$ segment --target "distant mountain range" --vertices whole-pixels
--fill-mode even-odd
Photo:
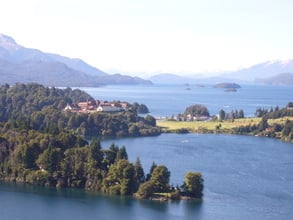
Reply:
[[[267,78],[257,79],[256,82],[264,84],[273,85],[293,85],[293,73],[282,73],[275,76]]]
[[[276,77],[281,76],[278,74],[285,73],[293,73],[293,60],[277,60],[275,61],[269,61],[251,66],[251,67],[228,73],[221,75],[221,77],[223,77],[245,82],[257,82],[259,78],[268,78],[276,76]]]
[[[17,83],[37,82],[45,85],[56,86],[98,86],[108,84],[149,84],[152,82],[137,77],[133,77],[119,74],[110,75],[88,64],[80,59],[74,59],[50,53],[45,53],[39,50],[27,48],[17,44],[14,39],[1,33],[0,36],[0,80],[1,84],[6,83],[12,84]]]
[[[136,77],[118,74],[111,75],[104,72],[99,69],[88,64],[80,59],[74,59],[51,53],[46,53],[36,49],[32,49],[24,47],[16,43],[14,39],[1,33],[0,36],[0,83],[10,83],[8,84],[35,82],[51,86],[96,86],[112,84],[140,84],[163,83],[167,84],[212,83],[230,82],[241,83],[257,83],[275,85],[293,85],[292,79],[293,69],[293,60],[274,61],[270,61],[254,65],[248,68],[222,74],[214,77],[204,78],[201,76],[181,76],[174,74],[165,73],[156,75],[146,80]]]
[[[224,73],[217,76],[204,78],[202,77],[184,76],[184,77],[173,74],[159,74],[151,77],[150,80],[155,83],[169,83],[174,84],[197,83],[217,83],[224,82],[247,83],[256,83],[274,85],[293,85],[292,79],[293,71],[293,60],[288,60],[284,61],[270,61],[251,66],[251,67],[231,72]]]

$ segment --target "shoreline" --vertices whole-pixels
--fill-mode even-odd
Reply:
[[[232,121],[231,120],[217,121],[219,120],[211,121],[188,121],[162,120],[156,120],[157,126],[161,128],[162,133],[173,133],[182,134],[187,133],[210,134],[227,134],[238,135],[255,136],[268,137],[278,139],[286,142],[293,143],[293,140],[288,137],[282,137],[281,132],[274,132],[270,129],[276,124],[284,125],[287,120],[293,121],[293,117],[286,117],[275,119],[268,119],[269,128],[264,130],[260,131],[255,130],[250,132],[244,132],[242,128],[254,127],[258,126],[262,119],[263,118],[250,118],[236,119]]]

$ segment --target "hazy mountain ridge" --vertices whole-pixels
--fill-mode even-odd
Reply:
[[[12,84],[18,82],[38,82],[46,85],[63,86],[97,86],[105,84],[147,84],[151,82],[135,77],[120,75],[110,75],[86,63],[80,59],[74,59],[51,53],[45,53],[39,50],[27,48],[17,44],[14,39],[6,35],[0,34],[0,79],[2,83],[8,83]]]
[[[45,53],[37,49],[26,48],[22,46],[17,44],[14,39],[6,35],[0,34],[0,58],[5,59],[11,62],[15,62],[20,63],[24,61],[30,60],[34,61],[53,62],[60,62],[65,64],[69,67],[76,70],[84,72],[88,74],[95,75],[107,75],[102,71],[89,65],[80,59],[74,58],[70,58],[66,57],[56,54],[49,53]]]
[[[274,77],[278,78],[280,73],[293,73],[293,60],[285,60],[269,61],[251,66],[251,67],[223,74],[215,75],[212,77],[205,77],[197,75],[183,76],[168,73],[158,74],[149,78],[149,80],[140,79],[142,78],[118,74],[110,75],[88,64],[80,59],[74,59],[51,53],[45,53],[39,50],[27,48],[17,44],[14,39],[6,35],[0,34],[0,79],[2,83],[8,83],[12,84],[18,82],[35,82],[47,85],[62,86],[96,86],[108,84],[151,84],[151,81],[160,84],[176,84],[219,83],[224,82],[247,83],[261,83],[274,84],[263,79]],[[283,80],[283,82],[276,83],[279,85],[287,85],[292,80]],[[277,82],[276,78],[270,80]]]
[[[236,80],[240,80],[248,82],[254,82],[259,78],[267,78],[271,77],[276,76],[281,73],[289,72],[293,72],[293,60],[276,60],[274,61],[269,61],[254,65],[248,68],[246,68],[235,71],[221,75],[221,77],[225,77]]]
[[[256,82],[265,84],[274,85],[293,85],[293,73],[283,73],[276,75],[272,77],[266,78],[256,79]]]
[[[81,72],[72,69],[63,63],[57,62],[48,62],[38,61],[40,62],[32,61],[25,61],[21,63],[12,63],[6,60],[0,59],[0,81],[3,83],[13,84],[17,82],[29,83],[30,82],[36,82],[41,83],[45,85],[64,86],[94,86],[103,85],[97,82],[93,83],[89,80],[89,76]]]
[[[275,61],[269,61],[251,66],[251,67],[227,73],[217,75],[210,77],[196,77],[196,75],[185,76],[181,76],[173,74],[158,74],[153,76],[149,79],[156,83],[161,83],[159,84],[168,83],[174,84],[195,83],[217,83],[224,82],[247,83],[262,83],[280,85],[292,85],[290,76],[283,75],[286,73],[293,73],[293,60],[279,60]],[[275,83],[269,81],[275,81]]]

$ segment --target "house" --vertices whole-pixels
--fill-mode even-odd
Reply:
[[[104,101],[96,100],[94,101],[80,102],[76,104],[67,104],[67,105],[64,109],[64,111],[68,111],[82,113],[89,113],[98,111],[99,112],[117,112],[121,111],[126,110],[129,108],[129,103],[127,102],[110,102]]]
[[[122,109],[127,110],[129,108],[130,104],[127,102],[119,102],[119,106],[120,105]]]
[[[118,112],[123,110],[124,109],[118,106],[116,106],[110,103],[106,103],[108,104],[103,104],[99,105],[99,108],[98,106],[97,111],[102,112]]]
[[[97,106],[96,103],[96,101],[89,101],[85,102],[79,102],[77,105],[83,110],[95,110]]]
[[[65,108],[64,107],[64,111],[78,112],[82,109],[77,105],[71,104],[67,104]]]

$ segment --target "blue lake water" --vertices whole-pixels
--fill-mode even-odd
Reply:
[[[201,171],[205,181],[204,198],[201,203],[184,201],[176,202],[166,202],[140,201],[130,198],[113,197],[77,190],[64,189],[60,190],[37,187],[8,184],[0,184],[0,219],[38,219],[72,219],[97,219],[102,220],[111,219],[163,219],[252,219],[293,219],[293,145],[269,138],[224,135],[198,134],[164,134],[157,137],[133,138],[118,139],[114,142],[120,146],[125,145],[127,149],[130,161],[134,161],[138,155],[147,173],[153,161],[159,164],[165,164],[171,172],[171,181],[174,185],[181,184],[187,171]],[[103,147],[108,147],[114,140],[102,141]]]
[[[116,100],[142,103],[147,105],[152,115],[157,117],[164,116],[171,116],[184,112],[185,108],[194,104],[201,104],[206,105],[212,115],[218,114],[218,112],[222,109],[227,112],[238,109],[243,109],[246,116],[253,116],[257,108],[268,108],[278,106],[282,107],[286,106],[288,102],[293,101],[293,87],[262,86],[250,85],[242,85],[242,88],[235,92],[226,92],[222,89],[216,89],[211,86],[199,87],[195,85],[188,86],[189,90],[187,90],[187,85],[148,85],[146,86],[109,86],[97,88],[82,88],[94,97],[94,98],[109,101]]]
[[[205,180],[204,200],[200,207],[200,215],[205,219],[293,219],[293,145],[289,143],[285,143],[275,140],[266,138],[226,135],[218,135],[186,134],[182,135],[174,134],[164,134],[157,137],[137,138],[129,138],[117,140],[114,142],[121,146],[126,145],[130,161],[134,161],[138,155],[147,172],[154,160],[157,164],[164,164],[171,170],[171,181],[175,186],[183,183],[184,176],[187,171],[201,171]],[[103,141],[103,147],[109,146],[114,140]],[[190,219],[192,216],[185,215],[183,219]]]
[[[113,142],[120,146],[125,145],[127,150],[130,161],[134,162],[139,156],[145,171],[148,172],[153,161],[167,166],[171,172],[171,183],[175,185],[181,185],[186,171],[200,171],[203,175],[205,181],[204,198],[202,202],[190,202],[186,201],[174,202],[166,202],[140,201],[125,197],[111,197],[81,190],[64,189],[60,190],[29,186],[0,183],[0,219],[33,220],[66,219],[97,219],[102,220],[125,219],[146,220],[158,219],[162,220],[175,219],[293,219],[293,144],[267,138],[243,136],[200,134],[163,134],[157,137],[129,138],[102,141],[102,146],[107,147]],[[186,106],[197,103],[206,105],[212,114],[216,114],[222,107],[226,110],[243,109],[246,114],[253,115],[257,107],[285,106],[288,102],[292,101],[293,87],[269,87],[245,86],[236,93],[228,93],[208,87],[200,88],[190,86],[192,90],[186,90],[184,86],[156,86],[137,86],[133,87],[125,86],[112,86],[100,88],[89,88],[85,90],[97,99],[108,100],[125,100],[131,102],[137,102],[146,104],[154,116],[165,116],[184,111]]]

